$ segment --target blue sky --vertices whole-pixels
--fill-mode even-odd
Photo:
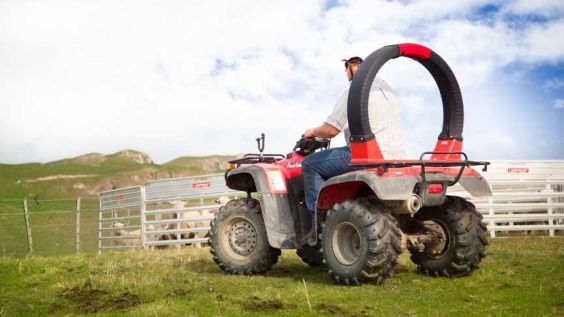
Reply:
[[[465,151],[475,159],[564,159],[564,3],[560,1],[493,1],[471,0],[449,1],[265,1],[154,2],[150,1],[4,1],[0,4],[0,163],[45,162],[92,152],[110,153],[127,148],[145,151],[159,164],[183,155],[232,154],[255,150],[254,138],[264,131],[267,136],[267,151],[285,153],[306,128],[320,124],[331,111],[338,93],[346,83],[340,59],[354,55],[365,56],[384,45],[405,42],[415,42],[429,46],[447,61],[459,80],[465,102]],[[416,62],[407,59],[389,62],[379,75],[393,87],[399,96],[407,152],[413,157],[432,148],[439,131],[442,118],[439,96],[431,77]],[[335,145],[345,144],[342,136],[337,136]]]

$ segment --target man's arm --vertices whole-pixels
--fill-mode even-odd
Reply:
[[[314,128],[307,129],[304,133],[304,137],[307,138],[312,138],[316,137],[323,138],[332,138],[339,134],[340,130],[331,125],[327,123],[323,123],[322,125]]]

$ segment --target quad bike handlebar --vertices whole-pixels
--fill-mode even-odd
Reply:
[[[330,144],[330,139],[326,138],[317,138],[319,137],[311,138],[306,138],[302,136],[296,143],[293,149],[293,151],[297,152],[301,155],[306,156],[313,153],[319,149],[325,149],[329,148]]]
[[[263,132],[260,137],[256,139],[259,153],[247,153],[242,158],[229,161],[229,163],[237,166],[237,167],[243,164],[272,163],[279,161],[287,157],[281,154],[263,154],[265,136]],[[313,153],[319,149],[327,149],[330,145],[330,139],[320,138],[305,138],[302,136],[296,143],[296,144],[291,152],[296,152],[303,156],[306,156]]]

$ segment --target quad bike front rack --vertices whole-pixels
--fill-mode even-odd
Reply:
[[[266,154],[248,153],[243,156],[243,158],[233,160],[229,161],[230,164],[234,164],[238,166],[245,164],[269,163],[273,163],[285,158],[285,156],[281,154]]]
[[[262,132],[260,137],[256,138],[257,146],[260,153],[251,153],[245,154],[242,158],[229,161],[229,164],[233,164],[238,167],[244,164],[270,163],[276,162],[285,158],[285,156],[281,154],[264,154],[265,134]]]

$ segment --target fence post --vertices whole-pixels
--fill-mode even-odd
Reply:
[[[33,252],[32,233],[30,224],[28,207],[27,202],[27,198],[24,198],[23,202],[24,216],[25,220],[26,230],[28,241],[28,249],[30,253],[34,253]]]
[[[103,216],[101,207],[98,208],[100,208],[98,212],[98,248],[97,253],[100,254],[101,254],[102,250],[102,235],[103,237],[102,230],[102,220]]]
[[[554,227],[555,225],[554,218],[550,217],[548,219],[549,231],[549,235],[550,237],[554,237],[555,233]],[[549,216],[553,215],[553,209],[551,205],[553,201],[552,197],[547,195],[547,202],[549,205],[547,212]],[[552,188],[550,183],[548,183],[546,187],[547,187],[547,191],[548,195],[553,192]]]
[[[81,201],[81,197],[77,195],[76,202],[76,227],[75,246],[75,251],[77,255],[80,251],[80,217]]]
[[[489,224],[490,228],[488,228],[490,231],[490,236],[491,238],[495,238],[496,237],[496,233],[495,228],[496,225],[494,220],[495,214],[493,207],[493,196],[490,196],[488,199],[489,210],[488,213],[491,218],[490,219]]]
[[[146,247],[147,249],[146,240],[146,231],[145,224],[146,218],[145,220],[146,214],[145,215],[146,207],[146,200],[145,187],[141,186],[140,191],[141,196],[140,217],[141,217],[140,222],[141,229],[140,231],[141,235],[140,239],[141,247],[145,249]]]

